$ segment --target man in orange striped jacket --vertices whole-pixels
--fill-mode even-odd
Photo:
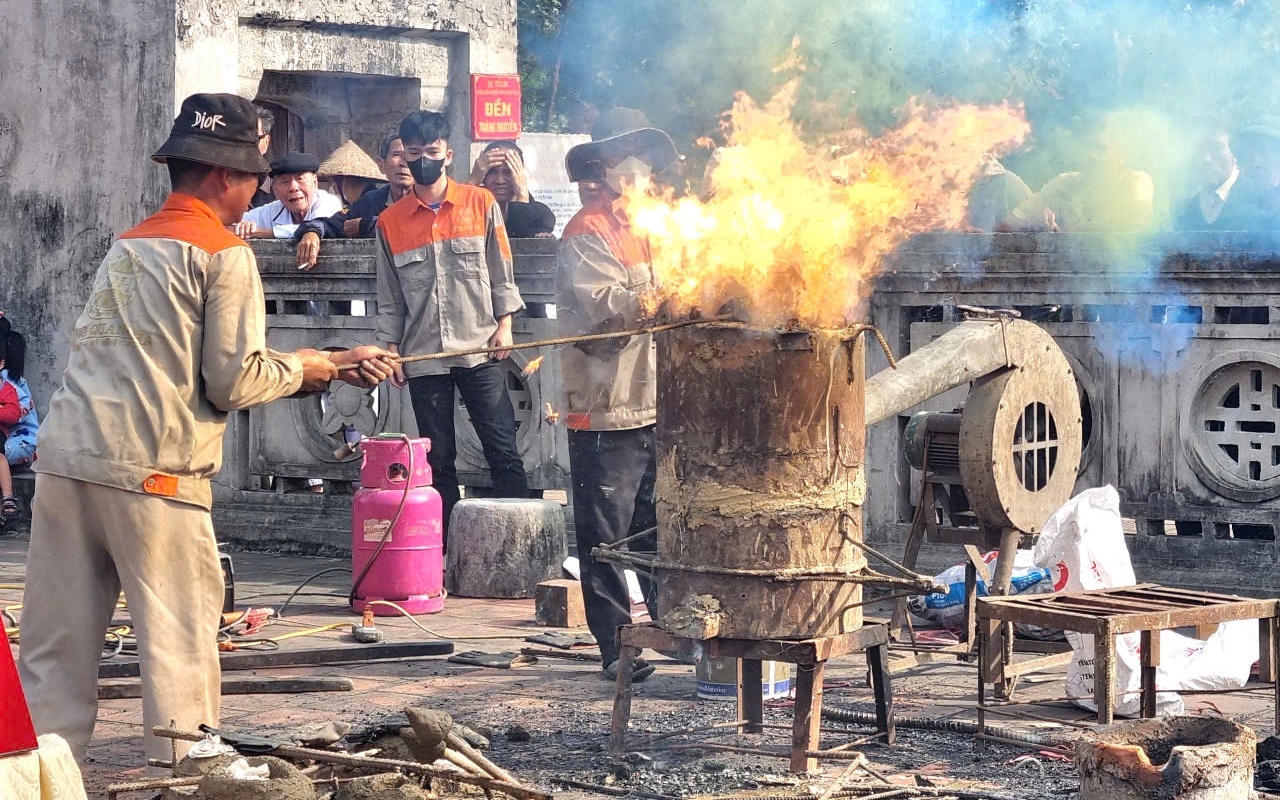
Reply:
[[[63,735],[79,760],[84,758],[96,720],[98,667],[105,633],[123,587],[141,658],[145,747],[148,758],[170,758],[170,743],[151,734],[152,727],[174,723],[184,729],[218,722],[220,688],[217,634],[221,621],[223,582],[210,514],[212,477],[220,470],[227,413],[301,393],[323,391],[336,378],[367,387],[393,375],[384,350],[368,347],[328,354],[308,349],[286,354],[267,348],[263,293],[253,251],[226,228],[239,221],[267,166],[258,149],[258,113],[249,100],[230,94],[196,94],[184,100],[167,142],[151,158],[168,166],[173,191],[159,211],[116,239],[97,270],[90,299],[75,325],[68,362],[41,429],[21,625],[20,675],[37,731]],[[359,371],[338,372],[344,364],[360,364]]]
[[[618,541],[656,527],[655,499],[656,351],[651,334],[622,340],[582,343],[562,351],[562,368],[577,543],[587,622],[602,651],[605,678],[616,678],[616,627],[632,622],[630,596],[622,567],[590,559],[592,548]],[[664,170],[679,157],[666,133],[649,126],[641,111],[619,107],[600,114],[592,133],[593,141],[573,147],[565,158],[570,180],[586,187],[584,206],[566,227],[558,257],[557,312],[565,336],[634,328],[641,319],[643,296],[654,289],[648,242],[632,231],[625,209],[624,193],[647,188],[652,172]],[[632,542],[636,550],[656,550],[656,537],[651,533]],[[633,680],[643,680],[653,672],[652,666],[637,659]],[[641,579],[648,606],[654,616],[652,583]]]
[[[417,112],[403,119],[399,131],[415,186],[410,193],[380,214],[377,225],[378,334],[392,352],[422,354],[512,345],[512,316],[525,307],[514,280],[511,252],[500,209],[489,190],[449,180],[444,171],[453,160],[446,117],[436,112]],[[465,356],[406,364],[396,370],[395,386],[408,384],[419,434],[432,440],[429,458],[435,487],[442,497],[446,534],[451,510],[460,497],[455,467],[454,390],[460,394],[485,454],[497,497],[528,497],[527,477],[517,448],[515,416],[500,363],[508,353],[500,351],[488,356]]]

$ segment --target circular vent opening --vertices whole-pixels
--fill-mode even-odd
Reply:
[[[1040,492],[1050,481],[1055,470],[1059,447],[1057,425],[1052,413],[1044,403],[1035,402],[1026,406],[1016,423],[1012,448],[1012,455],[1015,473],[1018,479],[1027,491]]]

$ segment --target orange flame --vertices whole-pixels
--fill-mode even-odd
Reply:
[[[962,227],[968,192],[980,172],[985,154],[1004,154],[1022,142],[1030,131],[1021,107],[911,103],[902,123],[874,139],[854,124],[837,139],[808,144],[791,116],[797,85],[794,79],[764,107],[740,93],[729,115],[729,145],[716,151],[708,168],[708,199],[634,194],[627,196],[627,210],[635,230],[650,239],[657,289],[653,306],[666,302],[670,313],[681,314],[695,310],[712,315],[729,299],[746,299],[753,320],[763,324],[790,323],[831,327],[847,324],[860,314],[875,275],[895,248],[916,232]]]
[[[526,379],[530,377],[538,371],[545,357],[546,356],[540,355],[530,360],[521,372],[521,376]]]

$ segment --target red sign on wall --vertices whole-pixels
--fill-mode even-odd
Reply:
[[[474,140],[497,140],[517,138],[521,132],[521,91],[519,75],[498,75],[472,74],[471,79],[472,111],[472,135]]]

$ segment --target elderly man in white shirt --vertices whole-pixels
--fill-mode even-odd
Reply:
[[[311,154],[292,152],[273,161],[269,174],[275,201],[247,212],[240,223],[234,225],[234,232],[243,239],[259,238],[291,239],[300,223],[317,218],[325,218],[340,212],[344,206],[340,197],[318,188],[317,172],[320,165],[319,159]]]

